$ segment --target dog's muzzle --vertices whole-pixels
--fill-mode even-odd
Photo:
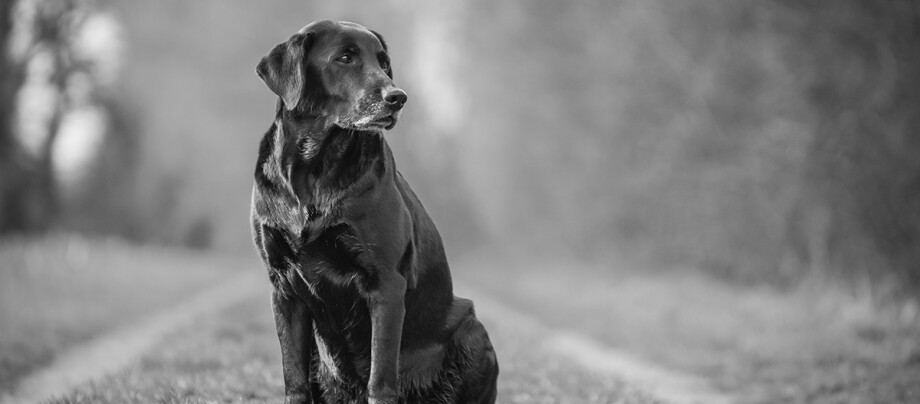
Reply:
[[[408,98],[404,91],[394,86],[372,95],[369,94],[359,100],[352,112],[338,120],[338,124],[343,127],[361,130],[389,130],[396,126],[400,113]]]
[[[383,99],[388,108],[395,112],[401,110],[403,106],[404,106],[408,99],[407,94],[402,90],[398,88],[391,88],[386,91],[383,96]]]
[[[395,126],[400,114],[401,110],[409,98],[406,93],[401,89],[393,87],[385,91],[383,95],[383,100],[386,110],[390,111],[390,114],[378,120],[383,124],[383,130],[390,130]]]

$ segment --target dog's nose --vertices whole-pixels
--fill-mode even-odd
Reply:
[[[406,102],[408,98],[406,93],[402,90],[397,88],[393,88],[385,92],[384,97],[384,101],[392,108],[397,109],[401,109]]]

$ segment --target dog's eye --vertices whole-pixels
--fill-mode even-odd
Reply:
[[[338,63],[348,64],[352,62],[352,56],[348,54],[344,54],[335,59]]]
[[[384,71],[389,70],[390,66],[390,65],[389,61],[384,60],[380,62],[380,66]]]

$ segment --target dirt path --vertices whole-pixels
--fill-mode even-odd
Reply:
[[[489,296],[461,283],[456,283],[457,294],[470,298],[475,302],[477,313],[484,321],[501,322],[515,328],[527,330],[543,337],[542,345],[551,352],[570,359],[582,367],[598,373],[615,377],[629,385],[644,391],[652,396],[673,404],[720,404],[733,402],[730,397],[712,388],[704,379],[688,374],[668,369],[651,362],[643,360],[628,352],[612,348],[585,334],[569,329],[555,329],[548,326],[531,314],[514,309]]]
[[[122,369],[160,341],[165,335],[179,328],[190,325],[197,319],[209,313],[213,313],[263,292],[258,288],[252,286],[259,281],[256,271],[239,274],[175,306],[162,311],[154,315],[123,327],[70,350],[43,369],[21,381],[14,393],[0,398],[0,403],[9,404],[41,401],[51,397],[64,395],[74,388],[89,381]]]
[[[600,346],[616,346],[618,353],[627,352],[672,371],[700,376],[721,391],[729,393],[735,402],[749,404],[796,403],[920,403],[920,326],[902,323],[864,297],[851,296],[848,290],[825,283],[805,284],[795,289],[782,291],[766,287],[747,287],[714,279],[689,268],[667,270],[639,267],[626,262],[611,262],[585,267],[571,262],[519,262],[494,260],[456,263],[454,274],[488,296],[501,296],[505,305],[539,315],[542,322],[560,330],[575,329],[600,341]],[[661,397],[668,397],[669,386],[694,386],[696,382],[679,376],[658,390]],[[620,367],[632,376],[634,384],[642,385],[640,374],[627,365]],[[577,349],[589,345],[579,338],[567,355],[579,357]],[[669,380],[664,374],[652,372],[652,381]],[[588,360],[600,357],[594,349],[583,354]],[[679,395],[693,388],[678,388]]]
[[[127,326],[70,351],[47,368],[27,378],[13,395],[4,397],[3,403],[37,402],[54,397],[65,397],[65,402],[144,402],[146,398],[169,402],[169,397],[189,402],[210,401],[217,398],[270,403],[278,390],[277,358],[266,300],[267,293],[257,271],[235,277],[151,318]],[[702,379],[666,369],[605,345],[576,331],[550,328],[534,315],[510,308],[492,297],[459,283],[457,293],[474,299],[480,316],[490,329],[503,366],[500,397],[503,402],[570,402],[679,403],[729,403],[730,399],[711,388]],[[248,369],[245,375],[232,376],[229,369]],[[225,384],[233,384],[239,391],[228,390]],[[239,363],[228,363],[235,354]],[[214,392],[201,386],[215,385]],[[228,334],[234,337],[222,342]]]

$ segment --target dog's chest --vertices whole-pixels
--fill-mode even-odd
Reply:
[[[382,138],[375,135],[360,135],[348,132],[328,135],[322,143],[307,138],[299,142],[296,147],[289,147],[292,143],[285,140],[280,129],[268,134],[265,139],[256,176],[258,189],[253,201],[256,214],[263,222],[284,230],[292,237],[292,241],[310,241],[324,230],[340,222],[348,197],[360,197],[363,192],[373,188],[375,183],[380,182],[386,170],[387,150]]]
[[[309,295],[305,297],[313,317],[315,338],[321,363],[320,371],[338,382],[354,382],[365,381],[370,370],[370,342],[372,329],[368,301],[361,285],[368,283],[369,271],[360,265],[358,257],[361,252],[348,246],[347,239],[351,237],[335,233],[341,228],[335,228],[324,233],[311,242],[304,242],[298,254],[301,274],[309,289]]]
[[[328,372],[337,379],[361,380],[368,375],[370,362],[370,342],[372,327],[367,302],[353,284],[341,284],[325,279],[314,283],[311,288],[311,295],[308,300],[314,321],[314,337],[317,343],[320,359]]]
[[[256,216],[262,223],[284,230],[292,244],[296,245],[314,238],[325,229],[335,224],[337,213],[343,197],[341,192],[318,188],[317,181],[295,173],[284,173],[270,161],[266,161],[263,166],[265,177],[271,180],[271,185],[257,186],[253,195],[252,205]],[[306,235],[306,240],[300,239]]]
[[[267,195],[266,190],[256,190],[253,199],[253,208],[256,216],[260,222],[276,228],[284,230],[292,244],[298,244],[305,240],[301,240],[301,236],[319,234],[323,228],[329,227],[333,222],[331,213],[335,208],[337,201],[331,198],[319,201],[315,204],[304,205],[295,198],[287,195]]]

